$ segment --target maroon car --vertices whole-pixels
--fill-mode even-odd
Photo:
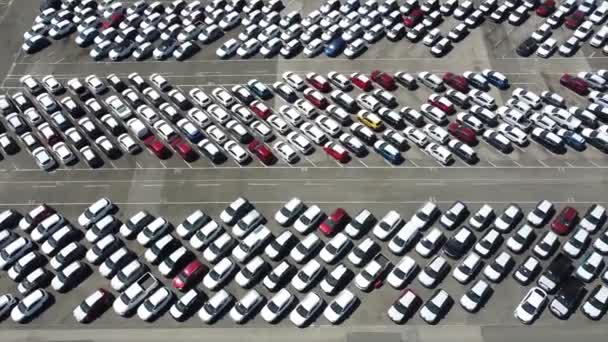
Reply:
[[[463,76],[449,72],[443,75],[443,81],[449,86],[456,90],[465,93],[467,93],[469,90],[468,80]]]
[[[468,145],[475,145],[477,142],[477,138],[475,132],[470,128],[460,124],[457,122],[451,122],[448,126],[448,132],[454,136],[454,137]]]
[[[381,86],[386,90],[390,91],[396,89],[396,84],[394,78],[390,75],[386,73],[379,70],[374,70],[371,74],[371,79],[375,82],[379,84]]]
[[[551,224],[551,229],[556,233],[560,235],[564,235],[568,234],[577,222],[578,220],[578,214],[577,210],[572,207],[567,206],[561,211],[557,217],[555,217]]]
[[[344,228],[344,227],[348,222],[350,218],[346,211],[342,208],[338,208],[322,222],[319,227],[320,231],[327,236],[333,235],[337,232]]]
[[[589,84],[584,80],[578,77],[567,74],[563,74],[560,80],[560,84],[569,89],[582,96],[588,95],[590,91],[589,88]]]

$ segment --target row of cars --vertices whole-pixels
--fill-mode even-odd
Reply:
[[[549,0],[536,9],[537,15],[547,18],[535,31],[518,46],[516,50],[517,54],[523,57],[527,57],[535,53],[538,57],[549,58],[557,51],[561,57],[570,57],[576,53],[587,40],[594,49],[601,49],[606,54],[608,50],[606,43],[608,36],[608,27],[604,23],[608,17],[608,2],[603,1],[598,4],[594,1],[585,0],[578,4],[576,0],[563,1],[557,7],[554,1]],[[556,29],[559,29],[562,25],[573,31],[572,36],[560,45],[555,38],[551,37]]]
[[[503,90],[509,86],[508,79],[498,72],[487,69],[481,72],[447,73],[440,77],[427,71],[414,75],[403,72],[392,74],[376,70],[369,76],[358,72],[348,76],[333,71],[324,76],[312,72],[303,76],[286,71],[280,81],[268,86],[256,79],[228,90],[217,86],[208,96],[201,88],[193,88],[186,94],[175,88],[160,74],[152,74],[148,81],[135,72],[125,82],[112,73],[104,80],[94,75],[86,77],[83,84],[79,79],[68,80],[66,88],[77,98],[66,96],[57,101],[52,97],[65,91],[64,85],[50,74],[39,81],[28,75],[20,80],[26,91],[3,97],[0,102],[8,126],[30,150],[43,170],[57,166],[50,150],[67,166],[78,161],[69,142],[92,167],[98,167],[103,162],[86,137],[110,159],[119,157],[121,153],[136,154],[142,150],[133,135],[161,159],[172,155],[167,145],[188,162],[196,160],[199,155],[194,146],[214,163],[224,162],[228,156],[241,165],[250,162],[253,155],[268,165],[280,159],[287,163],[297,163],[303,155],[313,154],[315,144],[340,163],[348,162],[354,156],[363,157],[368,154],[367,145],[392,164],[404,162],[401,152],[411,144],[417,146],[443,165],[454,162],[454,154],[467,163],[474,163],[479,159],[473,147],[478,143],[477,135],[502,152],[510,153],[513,144],[528,145],[528,131],[534,140],[556,152],[564,152],[566,145],[576,150],[584,150],[587,142],[603,152],[608,149],[608,132],[602,122],[608,121],[608,100],[602,91],[606,88],[606,73],[602,70],[562,76],[560,83],[582,95],[588,95],[590,102],[587,107],[569,106],[557,92],[545,91],[538,95],[521,88],[513,90],[511,99],[498,109],[496,101],[488,92],[491,85]],[[406,105],[397,112],[398,101],[392,92],[399,86],[412,90],[424,85],[435,92],[419,110]],[[10,135],[3,134],[0,138],[5,151],[10,154],[18,150]],[[265,104],[276,94],[287,103],[275,111]],[[349,93],[355,87],[365,92],[353,98]],[[106,135],[97,122],[108,131]],[[105,96],[100,102],[96,96]],[[112,90],[118,94],[108,96]],[[49,148],[41,146],[42,140]]]
[[[154,2],[138,1],[129,6],[123,6],[122,2],[103,3],[99,4],[94,0],[73,1],[59,8],[53,7],[45,8],[35,19],[32,28],[24,34],[25,41],[22,48],[25,52],[34,53],[50,45],[49,37],[56,40],[65,38],[76,32],[75,43],[81,47],[88,47],[94,44],[89,55],[96,60],[107,58],[119,60],[132,56],[136,59],[145,59],[153,56],[157,59],[166,59],[172,56],[179,60],[188,58],[200,50],[198,39],[204,44],[212,42],[224,35],[224,31],[229,31],[240,24],[240,12],[259,8],[265,11],[275,11],[277,5],[283,5],[278,1],[273,1],[266,6],[260,1],[249,3],[243,0],[225,1],[214,1],[204,6],[199,0],[189,3],[183,0],[175,1],[167,5],[159,1]]]
[[[198,52],[202,45],[208,45],[223,37],[226,32],[242,24],[243,28],[237,37],[223,43],[215,53],[220,58],[229,58],[237,54],[242,58],[249,58],[259,54],[267,59],[279,55],[289,59],[302,53],[309,59],[323,53],[331,58],[343,55],[354,59],[384,37],[393,42],[406,38],[414,43],[422,41],[434,57],[441,57],[453,50],[453,45],[464,39],[487,18],[499,23],[505,20],[514,25],[521,25],[530,15],[530,11],[535,9],[538,16],[548,16],[556,9],[553,0],[543,2],[511,0],[499,5],[496,0],[485,0],[477,6],[469,0],[463,2],[430,0],[425,1],[409,0],[401,4],[396,0],[376,1],[344,0],[329,0],[305,16],[296,10],[280,15],[285,6],[281,0],[265,2],[261,1],[227,0],[214,1],[206,6],[198,1],[175,0],[165,7],[160,1],[150,4],[139,0],[127,8],[120,3],[104,4],[86,0],[79,4],[75,2],[61,10],[53,8],[44,9],[36,19],[30,31],[25,33],[23,49],[27,52],[35,52],[51,43],[47,38],[62,39],[77,31],[76,43],[83,48],[95,44],[89,55],[95,59],[121,60],[132,56],[136,61],[153,57],[157,59],[166,59],[172,56],[181,61]],[[552,18],[558,27],[563,17],[577,8],[575,0],[562,3]],[[601,23],[605,9],[602,5],[596,11],[587,1],[579,6]],[[444,34],[438,28],[449,16],[460,22]]]
[[[425,203],[407,220],[394,210],[377,219],[367,208],[352,216],[340,207],[327,216],[317,205],[308,205],[298,198],[291,199],[275,213],[274,220],[282,227],[292,227],[274,235],[266,225],[263,215],[246,198],[238,198],[223,210],[216,221],[200,210],[194,212],[174,229],[178,237],[187,241],[211,265],[209,269],[171,233],[172,225],[162,217],[155,217],[143,209],[121,224],[113,215],[117,207],[108,199],[102,198],[90,205],[77,220],[91,246],[87,251],[72,238],[65,238],[62,226],[70,224],[47,205],[40,205],[23,216],[12,210],[0,214],[3,238],[0,262],[11,278],[23,280],[18,289],[26,297],[13,309],[16,321],[26,320],[44,307],[49,297],[43,277],[39,275],[45,256],[52,257],[50,265],[72,288],[82,281],[84,275],[73,270],[88,266],[78,259],[85,257],[89,264],[98,265],[100,273],[119,294],[115,299],[107,290],[97,290],[73,311],[78,322],[90,322],[111,306],[121,317],[135,311],[142,320],[152,320],[167,309],[176,320],[184,320],[197,311],[203,322],[212,323],[230,309],[230,316],[236,323],[244,323],[258,311],[267,322],[274,322],[290,313],[289,318],[297,326],[305,326],[321,312],[326,302],[312,289],[317,283],[323,293],[334,298],[323,312],[330,323],[339,323],[360,303],[357,295],[347,287],[351,279],[358,290],[369,292],[386,282],[397,291],[411,285],[415,276],[422,286],[433,289],[438,287],[452,269],[448,260],[456,261],[451,275],[462,285],[472,283],[459,302],[465,310],[473,313],[483,307],[493,292],[490,283],[499,284],[514,269],[513,279],[524,287],[536,280],[539,289],[531,290],[516,310],[516,317],[529,324],[542,310],[535,294],[555,293],[550,309],[557,317],[565,319],[576,309],[585,285],[598,277],[605,265],[603,258],[608,252],[608,235],[603,231],[593,243],[590,236],[601,231],[606,222],[606,208],[597,204],[590,206],[582,216],[573,207],[565,207],[556,215],[557,210],[551,202],[542,200],[526,215],[517,204],[510,204],[500,213],[487,204],[472,214],[464,202],[454,202],[443,214],[433,202]],[[405,290],[386,313],[396,323],[402,324],[420,308],[419,314],[427,323],[436,324],[446,313],[452,299],[446,291],[438,289],[420,309],[422,299],[411,290]],[[600,319],[608,307],[607,289],[598,284],[582,307],[583,313],[591,319]],[[161,276],[170,278],[173,289],[186,293],[174,304],[174,292],[151,273],[145,262],[156,265]],[[43,256],[32,250],[32,242],[25,244],[10,229],[17,226],[30,234],[32,240],[42,245]],[[142,261],[126,247],[119,235],[126,239],[133,239],[146,248]],[[249,291],[239,301],[224,288],[232,280]],[[559,246],[558,235],[568,235],[574,231],[544,271],[540,261],[552,258]],[[401,258],[394,264],[382,253],[379,241],[389,242],[389,250]],[[259,282],[274,295],[266,304],[260,290],[253,288]],[[517,268],[512,254],[524,254],[529,248],[533,252]],[[204,304],[201,291],[195,288],[198,282],[214,293]],[[428,260],[425,267],[418,266],[410,251]],[[550,222],[550,227],[533,246],[538,230]],[[287,288],[288,283],[296,292],[306,293],[300,302]],[[47,256],[47,244],[57,245],[56,250]],[[7,304],[10,309],[17,301],[7,296]],[[65,290],[53,280],[52,287],[59,292]],[[504,239],[507,251],[497,252]],[[324,244],[316,232],[329,238]],[[472,282],[480,272],[486,278]],[[336,266],[324,276],[326,266]],[[485,233],[477,242],[476,231]],[[586,253],[586,246],[593,246],[593,252]],[[573,260],[580,258],[580,263],[575,268]],[[445,235],[448,231],[455,231],[448,239]],[[361,270],[355,276],[352,267]],[[274,261],[274,268],[266,259]],[[601,278],[608,281],[606,273]]]

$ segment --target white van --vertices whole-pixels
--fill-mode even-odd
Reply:
[[[407,250],[411,248],[419,233],[419,226],[415,224],[410,221],[408,221],[389,242],[389,249],[395,254],[399,255]]]

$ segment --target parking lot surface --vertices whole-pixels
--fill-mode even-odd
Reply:
[[[467,203],[472,211],[487,203],[499,210],[510,203],[518,203],[527,212],[541,199],[551,200],[559,208],[570,205],[582,211],[594,202],[607,206],[605,194],[608,187],[608,157],[593,148],[583,152],[554,155],[537,145],[528,146],[525,150],[503,155],[490,147],[481,145],[478,149],[483,161],[476,165],[457,164],[445,169],[420,151],[410,151],[405,166],[393,167],[379,157],[340,165],[318,151],[311,160],[292,166],[282,164],[267,167],[255,164],[242,168],[235,164],[218,167],[204,161],[188,164],[176,156],[163,161],[145,153],[135,158],[120,158],[97,170],[81,167],[57,170],[50,174],[39,170],[30,155],[23,151],[0,161],[0,209],[13,208],[24,213],[37,203],[47,202],[73,222],[86,206],[103,195],[110,198],[120,207],[117,217],[123,221],[141,208],[164,217],[176,225],[195,209],[201,209],[215,218],[226,205],[239,196],[246,196],[272,222],[268,225],[275,234],[281,230],[271,218],[284,202],[295,196],[328,212],[342,206],[351,214],[367,207],[379,218],[392,208],[408,218],[424,201],[432,200],[445,210],[455,199]],[[514,50],[521,40],[538,26],[539,18],[533,17],[520,27],[514,28],[506,24],[484,23],[443,59],[430,57],[427,48],[412,46],[406,41],[397,44],[381,41],[356,60],[317,58],[231,60],[223,61],[215,59],[216,44],[184,62],[94,62],[70,41],[58,41],[41,53],[27,57],[20,50],[22,35],[37,12],[37,0],[20,0],[0,4],[0,29],[6,42],[0,53],[1,88],[9,93],[18,89],[20,76],[29,74],[39,77],[51,74],[62,80],[94,74],[102,76],[112,73],[125,77],[133,71],[145,76],[158,72],[184,92],[197,85],[205,89],[239,84],[254,77],[268,83],[279,79],[284,71],[327,73],[332,70],[346,73],[379,69],[389,72],[404,71],[460,72],[490,68],[507,75],[513,85],[534,91],[553,90],[565,96],[568,103],[581,103],[583,99],[558,85],[561,74],[600,69],[606,65],[607,57],[586,45],[570,59],[556,56],[548,60],[518,57]],[[387,285],[368,294],[358,294],[362,302],[352,316],[339,326],[333,327],[321,317],[308,330],[298,331],[287,321],[271,326],[258,317],[243,326],[237,326],[227,317],[212,326],[206,326],[196,317],[179,324],[166,314],[154,323],[144,323],[136,317],[123,319],[110,310],[91,325],[79,325],[72,319],[72,309],[96,288],[109,286],[108,281],[95,272],[80,287],[66,294],[56,296],[57,301],[49,310],[29,324],[21,326],[8,321],[1,322],[0,339],[4,341],[38,340],[43,341],[154,341],[169,338],[187,341],[203,338],[215,341],[237,341],[255,334],[265,341],[292,339],[296,341],[474,341],[497,342],[518,340],[537,341],[605,340],[606,322],[591,322],[577,312],[568,321],[559,321],[546,310],[532,328],[522,326],[513,316],[513,310],[528,288],[520,286],[510,277],[495,287],[495,293],[479,314],[468,314],[456,304],[438,326],[427,326],[417,315],[404,326],[396,326],[386,317],[386,310],[401,293]],[[430,94],[425,88],[413,93],[399,92],[399,103],[418,105]],[[457,300],[467,289],[449,275],[440,286]],[[320,0],[288,2],[287,10],[300,9],[305,13],[319,6]],[[14,292],[17,285],[6,277],[0,277],[0,292]],[[432,292],[413,281],[414,288],[426,300]],[[235,283],[228,287],[238,297],[245,293]],[[509,97],[509,91],[494,94],[501,103]],[[130,241],[128,245],[141,255],[144,249]],[[396,257],[386,250],[385,254],[395,261]]]

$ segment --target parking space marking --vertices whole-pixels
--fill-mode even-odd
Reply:
[[[600,165],[596,163],[592,160],[588,160],[590,163],[596,167],[602,167]]]
[[[510,160],[517,165],[517,166],[522,167],[523,165],[519,163],[515,160]]]
[[[86,188],[104,188],[111,187],[111,185],[109,184],[88,184],[83,186]]]
[[[539,159],[536,160],[545,167],[550,167],[548,165],[541,160]]]
[[[163,168],[167,169],[167,167],[163,161],[159,159],[160,164],[164,167]]]

